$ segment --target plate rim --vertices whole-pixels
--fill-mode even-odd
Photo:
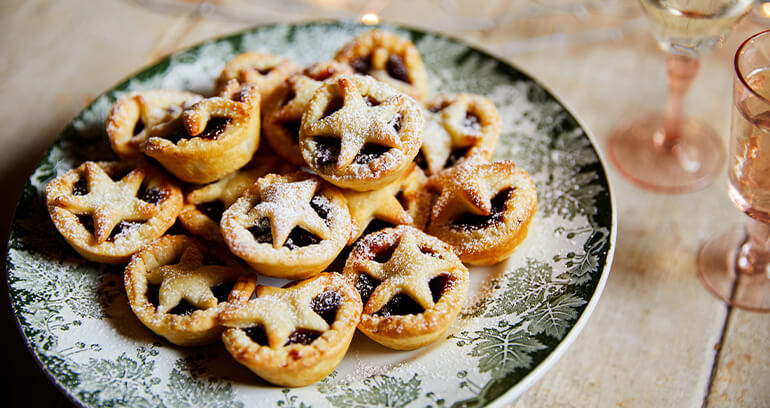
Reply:
[[[11,277],[8,265],[12,248],[9,244],[21,200],[25,191],[31,183],[31,177],[61,140],[67,129],[105,95],[116,91],[120,91],[134,79],[181,54],[197,49],[211,43],[217,43],[240,37],[256,30],[280,26],[297,27],[320,25],[354,26],[375,28],[382,27],[400,29],[422,34],[426,34],[450,40],[484,56],[500,62],[516,71],[540,87],[564,109],[576,122],[590,143],[606,181],[609,206],[611,210],[609,244],[604,266],[594,291],[578,319],[548,356],[514,385],[484,406],[496,408],[515,401],[525,391],[541,379],[545,373],[557,363],[583,330],[594,311],[606,286],[614,259],[617,233],[617,209],[614,190],[607,169],[605,155],[591,130],[587,127],[583,118],[556,92],[527,70],[522,68],[509,58],[501,56],[479,45],[474,45],[450,33],[396,22],[385,21],[373,26],[366,25],[354,19],[324,19],[305,19],[288,22],[279,22],[253,25],[237,31],[212,37],[173,51],[140,67],[97,95],[63,126],[50,145],[40,156],[34,169],[30,172],[20,193],[16,195],[16,202],[5,242],[6,250],[3,265],[7,295],[6,301],[13,314],[17,335],[21,337],[28,352],[32,357],[35,363],[52,385],[74,405],[80,407],[88,407],[60,383],[43,363],[22,328],[16,304],[11,293]]]

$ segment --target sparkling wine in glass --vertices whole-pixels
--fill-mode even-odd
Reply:
[[[733,104],[728,171],[728,194],[735,205],[749,217],[747,226],[715,237],[702,246],[698,255],[698,268],[700,277],[710,291],[733,306],[755,311],[770,312],[770,30],[752,36],[738,48],[735,59],[735,75],[733,89]]]
[[[742,17],[751,9],[754,0],[640,0],[659,45],[667,53],[666,62],[668,81],[668,93],[664,112],[644,116],[623,125],[611,133],[608,145],[611,159],[622,174],[640,186],[655,191],[675,193],[697,190],[710,184],[719,173],[724,162],[724,148],[720,138],[709,125],[700,120],[684,117],[684,104],[687,92],[699,68],[699,57],[721,42],[722,36]]]

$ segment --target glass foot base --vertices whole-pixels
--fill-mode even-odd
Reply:
[[[608,140],[609,156],[622,175],[641,187],[653,191],[669,193],[681,193],[698,190],[706,187],[720,174],[725,158],[725,153],[721,138],[706,124],[699,120],[688,119],[683,122],[682,133],[678,143],[672,147],[662,146],[664,123],[664,118],[660,115],[653,115],[633,122],[612,132]]]
[[[770,279],[765,273],[740,273],[737,267],[737,258],[741,246],[746,240],[745,229],[741,227],[728,231],[713,238],[702,245],[697,254],[698,275],[708,290],[726,303],[734,307],[751,311],[766,313],[770,312]]]

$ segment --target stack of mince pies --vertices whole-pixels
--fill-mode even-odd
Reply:
[[[255,52],[242,53],[226,63],[210,97],[177,90],[151,90],[128,93],[116,101],[107,119],[106,136],[119,161],[87,162],[53,179],[46,187],[46,201],[52,221],[69,244],[86,259],[102,263],[126,264],[124,280],[128,301],[137,318],[152,331],[179,346],[197,346],[221,340],[235,359],[265,380],[281,386],[304,386],[326,377],[343,359],[356,329],[383,346],[399,350],[417,349],[441,338],[465,303],[469,282],[468,265],[487,265],[505,260],[525,237],[537,206],[536,188],[528,173],[509,161],[490,162],[501,131],[501,119],[491,100],[474,94],[438,95],[428,99],[428,75],[415,45],[391,33],[373,30],[354,38],[331,59],[304,68],[285,57]],[[289,279],[283,288],[259,285],[259,275]]]

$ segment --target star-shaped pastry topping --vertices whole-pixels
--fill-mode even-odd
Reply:
[[[429,178],[427,186],[431,190],[440,194],[432,209],[431,221],[442,223],[450,221],[460,214],[467,213],[478,215],[490,215],[492,208],[491,199],[500,191],[511,183],[507,176],[515,171],[515,164],[509,161],[505,161],[490,163],[482,163],[482,154],[476,154],[457,165]]]
[[[435,113],[429,110],[425,113],[426,119],[423,137],[424,142],[421,148],[427,163],[430,174],[436,174],[443,169],[453,149],[471,147],[483,137],[481,129],[471,129],[463,124],[470,104],[470,97],[465,94],[460,94],[447,106]]]
[[[358,269],[372,276],[381,282],[376,288],[370,297],[365,310],[373,313],[379,310],[397,294],[404,293],[417,302],[423,309],[427,310],[433,307],[434,303],[429,283],[431,279],[445,272],[450,273],[457,269],[457,263],[443,257],[437,257],[420,251],[419,230],[408,227],[404,229],[396,248],[389,260],[384,263],[379,263],[373,260],[364,260],[359,264]]]
[[[335,136],[341,138],[341,145],[336,167],[340,170],[344,169],[353,162],[366,143],[374,143],[393,148],[400,148],[402,144],[399,135],[394,126],[400,118],[398,109],[404,102],[405,95],[398,94],[375,106],[369,106],[353,81],[345,77],[340,77],[337,83],[344,100],[342,108],[310,125],[307,132],[308,136]]]
[[[160,284],[159,295],[158,313],[166,313],[178,305],[183,299],[200,309],[207,309],[217,305],[218,301],[210,288],[230,279],[235,279],[236,275],[232,269],[225,266],[203,264],[203,254],[196,245],[189,245],[184,249],[181,258],[177,264],[161,266],[150,271],[148,275],[148,281],[153,284]]]
[[[287,84],[294,96],[272,116],[274,123],[283,123],[300,120],[314,94],[317,89],[321,86],[321,82],[315,80],[305,75],[294,75],[287,80]]]
[[[86,183],[88,191],[85,195],[65,195],[54,198],[55,205],[62,207],[78,215],[89,215],[93,217],[95,229],[94,233],[97,243],[101,244],[106,241],[117,224],[122,221],[146,221],[158,212],[158,206],[139,199],[136,194],[140,188],[145,177],[145,171],[140,168],[134,169],[118,181],[114,181],[96,162],[85,162],[85,169]]]
[[[412,224],[412,218],[403,207],[396,197],[406,179],[412,172],[407,170],[400,178],[380,189],[369,191],[360,192],[351,190],[343,190],[343,194],[347,200],[351,215],[352,228],[351,229],[351,236],[348,242],[350,246],[362,233],[368,224],[375,218],[388,222],[395,225],[405,225]]]
[[[319,332],[324,332],[330,328],[329,324],[311,308],[311,302],[319,293],[317,286],[306,281],[287,288],[270,287],[258,285],[257,290],[257,297],[244,304],[236,305],[222,312],[219,317],[219,321],[225,326],[230,327],[246,328],[256,326],[262,326],[267,334],[268,344],[270,348],[277,348],[286,344],[292,332],[296,329],[307,329]]]
[[[270,221],[274,248],[279,248],[283,246],[292,230],[296,227],[300,227],[322,239],[330,239],[331,231],[324,221],[309,204],[320,186],[320,182],[315,179],[308,179],[297,181],[285,181],[274,175],[269,175],[258,180],[256,188],[262,201],[250,210],[247,214],[247,222],[250,226],[257,225],[262,219],[266,218]]]
[[[231,174],[220,180],[190,192],[186,201],[196,204],[211,202],[217,200],[222,202],[226,208],[236,201],[240,195],[260,177],[268,173],[271,169],[275,167],[276,162],[273,158],[263,157],[259,162],[253,161],[254,166],[247,165],[247,168],[242,169]]]

